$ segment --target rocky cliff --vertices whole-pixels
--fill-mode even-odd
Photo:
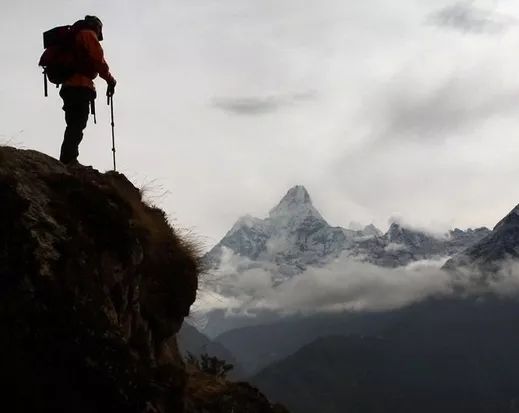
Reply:
[[[77,413],[112,412],[222,412],[231,405],[235,412],[272,412],[272,407],[255,389],[243,384],[231,384],[185,367],[178,351],[175,337],[196,296],[199,261],[193,247],[176,235],[162,211],[143,202],[139,191],[121,174],[110,172],[104,174],[87,167],[66,168],[56,160],[37,152],[0,147],[0,340],[0,385],[3,406],[15,406],[15,412],[73,412]]]

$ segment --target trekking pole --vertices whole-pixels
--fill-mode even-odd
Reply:
[[[44,80],[44,96],[47,97],[48,97],[48,87],[47,74],[45,68],[43,72]]]
[[[112,143],[113,163],[113,170],[116,171],[116,154],[115,141],[114,118],[113,99],[113,95],[109,95],[107,98],[107,102],[110,107],[111,111],[111,119],[112,139]]]
[[[91,100],[91,113],[93,116],[93,120],[95,125],[97,123],[96,120],[96,113],[95,98]]]

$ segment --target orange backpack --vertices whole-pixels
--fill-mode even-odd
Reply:
[[[72,26],[60,26],[47,31],[43,35],[44,51],[39,61],[39,65],[43,68],[45,92],[45,96],[47,96],[47,80],[54,84],[59,85],[63,83],[76,72],[76,61],[74,47],[74,41],[77,30]]]

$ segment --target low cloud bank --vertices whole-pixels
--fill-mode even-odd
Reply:
[[[215,309],[224,309],[230,314],[253,314],[265,309],[285,314],[300,313],[330,312],[348,310],[363,311],[386,310],[401,307],[434,295],[451,293],[450,276],[439,268],[446,260],[416,262],[409,266],[395,269],[382,268],[374,265],[353,260],[345,255],[321,268],[311,268],[291,278],[280,278],[277,265],[255,263],[234,254],[226,249],[218,270],[209,276],[199,295],[197,311],[209,311]]]
[[[358,261],[344,255],[322,268],[310,268],[298,275],[288,278],[280,278],[277,265],[253,262],[238,256],[226,249],[219,269],[208,277],[200,292],[196,308],[197,312],[203,313],[218,309],[225,310],[227,315],[253,316],[264,311],[273,311],[282,315],[348,311],[384,311],[400,308],[431,297],[452,296],[456,294],[467,295],[485,294],[490,293],[509,298],[519,296],[519,262],[505,262],[500,271],[491,275],[482,274],[472,269],[465,268],[453,273],[440,269],[447,259],[417,261],[405,267],[393,268],[385,268]]]

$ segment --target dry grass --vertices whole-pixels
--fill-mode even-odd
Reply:
[[[143,314],[151,324],[159,341],[167,338],[179,330],[185,316],[189,314],[190,309],[196,298],[199,277],[201,270],[201,249],[189,237],[179,236],[162,210],[143,201],[142,192],[138,189],[123,175],[116,172],[107,172],[105,176],[110,184],[110,191],[114,191],[116,196],[125,202],[130,212],[130,226],[137,235],[142,249],[143,257],[140,266],[140,272],[143,276],[141,288],[141,297],[140,301]]]
[[[209,375],[201,371],[195,366],[188,364],[186,366],[186,371],[188,374],[188,381],[186,387],[186,392],[192,400],[201,405],[207,404],[216,399],[221,395],[225,394],[228,390],[228,382],[224,379]]]
[[[123,175],[115,172],[110,172],[106,174],[111,180],[113,187],[120,196],[127,201],[132,210],[133,220],[136,229],[147,233],[150,244],[161,246],[168,245],[177,251],[180,251],[191,258],[196,265],[196,271],[198,275],[201,270],[201,259],[203,248],[196,242],[195,237],[188,234],[178,234],[178,230],[174,229],[164,211],[144,199],[144,196],[148,189],[136,189]]]

